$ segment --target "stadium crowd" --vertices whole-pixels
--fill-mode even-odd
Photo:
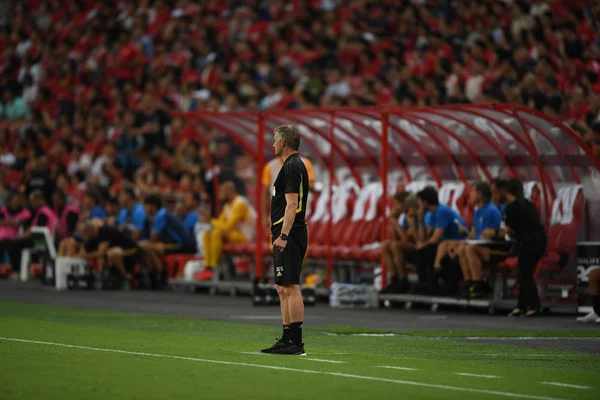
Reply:
[[[229,215],[252,218],[236,196],[254,198],[256,166],[230,139],[211,127],[182,118],[173,112],[294,109],[316,107],[374,105],[422,106],[474,102],[504,102],[529,106],[568,122],[600,155],[600,45],[591,15],[598,15],[598,8],[586,10],[579,0],[458,1],[424,0],[389,2],[361,0],[228,1],[152,0],[122,1],[31,0],[2,2],[0,7],[0,202],[11,212],[23,209],[25,194],[34,210],[19,217],[30,224],[52,221],[50,214],[40,220],[37,212],[46,204],[59,223],[61,236],[75,238],[58,249],[71,255],[82,241],[99,235],[87,219],[99,218],[113,228],[123,208],[127,225],[136,225],[134,207],[175,225],[189,225],[188,214],[196,211],[198,220],[207,224],[216,216],[218,196],[212,181],[230,182],[219,190]],[[218,251],[232,226],[212,224],[213,233],[194,242]],[[154,229],[138,226],[135,240],[165,242],[151,232],[162,233],[165,224],[153,222]],[[178,234],[169,238],[187,249],[192,245]],[[151,258],[167,250],[146,244]],[[14,238],[14,224],[10,228],[2,239]],[[156,257],[147,262],[160,268]]]

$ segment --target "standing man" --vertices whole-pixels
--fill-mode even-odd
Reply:
[[[271,201],[271,226],[274,254],[274,274],[277,291],[279,295],[283,328],[283,336],[272,347],[262,350],[263,353],[290,355],[305,355],[304,346],[302,339],[302,327],[304,316],[304,306],[301,293],[300,280],[303,259],[306,253],[308,242],[308,233],[305,215],[309,188],[309,177],[305,166],[298,153],[300,145],[300,134],[297,127],[290,125],[281,125],[274,130],[274,145],[275,155],[282,158],[284,162],[274,184],[275,191]]]

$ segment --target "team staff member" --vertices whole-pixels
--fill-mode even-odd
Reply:
[[[121,276],[123,288],[128,289],[132,273],[138,260],[139,249],[135,241],[114,227],[105,226],[101,226],[97,223],[91,222],[86,222],[82,229],[82,234],[85,250],[80,256],[81,258],[92,259],[97,259],[100,273],[104,267],[105,263],[115,267]]]
[[[418,239],[418,200],[416,195],[412,195],[406,191],[402,191],[395,194],[394,198],[395,202],[394,206],[391,211],[390,222],[392,229],[393,239],[383,242],[381,246],[382,259],[387,271],[391,278],[389,285],[381,292],[386,293],[405,293],[408,289],[408,282],[406,270],[406,262],[408,257],[413,255]]]
[[[116,223],[117,228],[127,236],[132,238],[135,241],[148,239],[146,229],[147,220],[145,210],[143,205],[135,200],[135,192],[130,188],[126,188],[121,193],[119,197],[119,202],[122,208],[117,216]]]
[[[546,249],[547,239],[536,207],[524,197],[522,182],[512,178],[507,184],[507,203],[505,221],[509,234],[517,243],[516,249],[518,260],[519,294],[517,307],[508,316],[517,316],[523,314],[528,317],[538,315],[541,309],[541,305],[534,277],[535,270]]]
[[[224,202],[224,206],[218,218],[210,220],[211,228],[202,234],[202,243],[204,252],[205,270],[197,276],[197,280],[211,280],[213,277],[213,270],[218,265],[222,252],[223,242],[230,243],[245,243],[253,239],[256,225],[256,215],[255,211],[251,206],[247,198],[238,194],[235,184],[231,181],[222,182],[219,188],[219,199]]]
[[[471,298],[480,298],[486,294],[481,279],[483,262],[499,262],[510,253],[511,244],[503,240],[496,240],[501,226],[502,216],[500,211],[492,201],[492,192],[489,184],[481,181],[473,186],[471,192],[471,202],[477,206],[474,216],[473,225],[467,241],[459,247],[458,253],[464,282]]]
[[[417,271],[420,283],[419,291],[427,291],[430,295],[437,290],[436,285],[437,275],[441,270],[437,269],[434,275],[434,268],[441,265],[442,254],[445,256],[449,247],[448,243],[443,244],[444,241],[452,241],[451,244],[456,243],[466,237],[465,221],[458,213],[449,206],[439,203],[439,198],[437,190],[432,187],[427,187],[421,191],[417,195],[419,199],[420,214],[424,219],[418,223],[426,228],[424,217],[427,211],[432,214],[428,225],[434,229],[426,241],[417,244]]]
[[[269,214],[270,202],[273,192],[274,185],[285,160],[281,157],[276,157],[264,165],[261,182],[262,182],[262,188],[261,205],[263,214],[263,224],[266,230],[270,230],[271,223]],[[312,190],[315,180],[314,169],[311,161],[304,157],[300,157],[306,168],[309,179],[309,189]]]
[[[274,252],[274,274],[277,291],[279,295],[283,328],[283,336],[272,347],[262,350],[263,353],[295,355],[305,355],[304,346],[302,342],[302,327],[304,316],[304,306],[300,286],[300,278],[303,260],[306,253],[308,242],[308,234],[305,216],[309,186],[309,179],[307,170],[298,153],[300,142],[300,134],[297,127],[289,125],[281,125],[274,130],[274,142],[275,156],[284,158],[284,164],[275,181],[275,192],[271,202],[271,228]]]

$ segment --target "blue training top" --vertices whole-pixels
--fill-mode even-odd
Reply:
[[[199,219],[199,215],[197,211],[190,211],[185,217],[183,221],[184,226],[190,233],[194,233],[194,228]]]
[[[400,226],[404,229],[409,229],[409,223],[408,218],[409,218],[406,213],[403,213],[400,218]],[[432,213],[430,212],[426,212],[424,216],[424,223],[425,227],[431,227],[432,223]],[[418,218],[414,217],[417,222],[418,222]],[[416,224],[418,227],[418,223]]]
[[[99,205],[96,205],[96,206],[92,208],[91,213],[89,219],[98,218],[103,220],[107,218],[107,214],[103,208]]]
[[[475,229],[475,239],[480,239],[481,235],[484,230],[489,229],[499,230],[501,223],[502,219],[502,215],[498,208],[491,202],[490,202],[477,209],[474,214],[473,226]]]
[[[439,204],[432,216],[432,224],[434,229],[443,229],[442,240],[460,240],[465,238],[466,234],[460,232],[459,226],[466,228],[466,224],[462,216],[459,215],[455,210],[448,206]]]
[[[187,248],[192,248],[196,247],[195,240],[192,234],[185,229],[182,221],[173,215],[167,212],[166,208],[161,208],[154,217],[152,227],[152,231],[158,234],[161,242],[173,244],[177,244],[182,247]]]
[[[145,210],[143,205],[137,202],[133,207],[131,211],[127,208],[123,208],[120,212],[117,218],[116,223],[117,227],[124,226],[133,231],[142,231],[142,239],[147,239],[147,232],[145,232],[146,216]]]

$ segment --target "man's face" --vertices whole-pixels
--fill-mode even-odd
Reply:
[[[55,192],[52,196],[52,202],[53,206],[60,209],[60,208],[64,207],[64,203],[63,199],[61,195]]]
[[[282,156],[283,152],[283,140],[279,138],[280,137],[276,134],[274,134],[274,143],[273,147],[274,147],[275,156],[279,157]]]
[[[394,203],[392,211],[395,215],[399,215],[405,212],[405,208],[404,204],[397,201],[394,201]]]
[[[31,206],[35,209],[40,208],[42,203],[42,200],[35,197],[36,196],[31,195],[29,198],[29,202]]]
[[[495,184],[491,184],[491,191],[492,201],[497,204],[504,203],[506,202],[506,190],[504,189],[499,189]]]
[[[411,207],[406,210],[406,213],[409,218],[414,218],[417,216],[418,212],[418,207]]]
[[[89,209],[90,209],[94,207],[94,200],[89,196],[84,196],[82,203],[83,203],[84,208]]]
[[[427,211],[427,203],[423,201],[423,200],[419,198],[418,201],[418,210],[425,211]]]
[[[183,202],[183,206],[188,210],[195,208],[194,199],[194,197],[192,193],[187,193],[184,195]]]
[[[129,195],[124,192],[122,192],[119,196],[119,203],[121,207],[128,207],[129,205]]]
[[[145,204],[144,209],[145,207],[145,211],[148,217],[153,218],[157,212],[157,210],[154,206],[149,204]]]
[[[472,187],[470,195],[470,199],[472,203],[479,203],[481,198],[479,193],[476,189],[475,187]]]
[[[220,201],[227,201],[229,198],[229,191],[227,185],[224,185],[224,184],[219,187],[219,197]]]

